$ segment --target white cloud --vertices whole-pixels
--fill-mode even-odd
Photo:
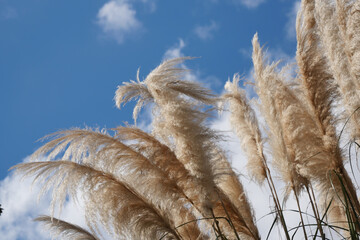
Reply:
[[[182,52],[183,48],[186,46],[184,40],[180,38],[178,43],[166,50],[166,51],[163,57],[163,60],[175,58],[182,57],[185,55]]]
[[[14,239],[31,240],[35,239],[42,240],[47,240],[51,239],[49,234],[40,223],[33,221],[33,219],[40,215],[50,215],[50,207],[51,195],[48,193],[38,200],[37,196],[40,191],[40,187],[37,185],[32,185],[33,178],[26,178],[22,180],[22,177],[11,172],[6,178],[0,181],[0,201],[4,210],[1,216],[0,233],[1,239]],[[62,209],[60,218],[62,219],[81,226],[85,226],[85,222],[81,208],[76,206],[71,199],[66,201]]]
[[[233,0],[233,3],[238,4],[240,4],[248,8],[256,8],[261,4],[265,2],[267,0]]]
[[[127,35],[131,35],[137,32],[142,29],[142,25],[140,21],[136,17],[136,12],[133,7],[128,1],[124,0],[111,0],[104,5],[99,11],[97,17],[98,23],[102,28],[105,33],[115,38],[118,43],[122,43]]]
[[[16,9],[12,7],[6,7],[6,8],[2,10],[0,16],[1,14],[2,18],[7,19],[14,19],[18,17],[18,13]]]
[[[4,239],[37,239],[41,240],[50,238],[46,234],[41,232],[38,223],[33,222],[32,220],[38,213],[43,213],[46,208],[47,202],[45,198],[37,203],[33,193],[32,195],[30,188],[32,182],[28,180],[21,182],[20,177],[11,174],[0,182],[0,197],[2,206],[4,211],[1,217],[0,236]]]
[[[214,31],[218,30],[219,27],[217,23],[213,21],[210,24],[202,26],[196,26],[194,30],[194,32],[197,36],[198,37],[203,40],[207,40],[212,38],[213,36]]]
[[[281,48],[273,48],[275,49],[270,49],[266,52],[266,56],[269,60],[270,61],[279,61],[279,60],[284,64],[290,64],[295,62],[295,56],[291,56],[283,51]]]
[[[287,14],[288,20],[285,26],[286,36],[287,38],[292,40],[296,39],[296,22],[297,12],[299,11],[301,3],[301,1],[295,1],[291,10],[288,14],[288,16]]]
[[[148,11],[153,12],[157,11],[156,10],[156,1],[158,0],[140,0],[148,10]]]
[[[241,48],[238,50],[239,52],[244,58],[251,59],[252,55],[252,48]]]

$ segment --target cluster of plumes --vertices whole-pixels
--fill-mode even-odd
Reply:
[[[53,194],[52,207],[61,206],[69,195],[75,199],[81,196],[85,206],[85,217],[89,232],[71,224],[51,217],[42,217],[38,220],[46,223],[54,234],[69,239],[83,239],[91,235],[90,239],[99,239],[104,230],[115,239],[213,239],[220,234],[229,239],[260,239],[251,208],[245,195],[243,187],[223,152],[217,143],[220,137],[216,132],[208,128],[205,123],[218,99],[208,90],[193,82],[182,80],[183,70],[175,67],[187,58],[179,58],[164,62],[150,73],[144,81],[131,81],[119,86],[116,92],[115,100],[118,107],[134,98],[138,100],[134,110],[135,120],[143,104],[152,102],[154,119],[152,123],[153,129],[152,133],[145,132],[134,126],[125,125],[110,130],[75,129],[58,132],[49,136],[50,140],[32,155],[32,162],[20,164],[14,167],[26,176],[35,176],[35,181],[43,185],[42,193],[52,188]],[[43,162],[33,162],[42,158]]]
[[[151,102],[153,114],[152,132],[148,133],[134,126],[127,125],[112,129],[111,134],[106,130],[76,129],[58,132],[50,136],[51,140],[32,155],[32,160],[44,159],[44,161],[19,164],[14,167],[26,176],[35,176],[35,181],[43,184],[43,192],[53,188],[52,209],[63,205],[68,195],[76,199],[81,196],[85,205],[85,220],[90,231],[52,217],[43,216],[36,219],[47,224],[54,235],[67,239],[99,239],[104,231],[116,239],[213,239],[217,236],[229,239],[260,239],[252,212],[242,185],[219,145],[220,135],[205,124],[218,102],[229,102],[232,127],[241,140],[241,145],[248,158],[248,169],[252,177],[261,185],[266,178],[272,191],[275,191],[269,168],[270,163],[286,185],[285,200],[292,192],[297,196],[303,190],[316,186],[325,206],[332,201],[329,214],[334,222],[343,221],[345,216],[341,192],[344,185],[354,206],[353,216],[357,217],[360,211],[355,189],[344,167],[344,157],[339,146],[339,133],[335,130],[338,117],[334,115],[334,101],[341,102],[344,107],[343,119],[349,119],[347,129],[355,142],[360,139],[360,93],[360,1],[339,0],[335,3],[329,0],[303,0],[297,19],[297,47],[296,58],[298,70],[297,75],[289,80],[287,68],[279,69],[279,62],[269,64],[255,34],[253,41],[254,82],[259,109],[266,123],[264,127],[271,151],[269,155],[264,153],[264,140],[255,113],[239,85],[240,77],[235,75],[233,81],[228,81],[225,86],[226,92],[220,99],[198,83],[184,80],[184,74],[187,70],[175,67],[188,58],[180,58],[164,61],[146,77],[144,81],[140,81],[138,72],[136,81],[127,82],[117,88],[115,100],[118,107],[132,100],[137,100],[133,115],[135,123],[141,108]],[[277,199],[277,208],[280,209],[280,203]]]
[[[346,222],[342,191],[344,184],[354,206],[353,217],[357,217],[360,212],[360,207],[353,184],[344,167],[344,158],[339,145],[339,135],[336,131],[336,123],[339,117],[334,115],[334,101],[341,101],[346,111],[342,114],[343,119],[350,119],[347,128],[355,142],[359,137],[360,121],[358,109],[360,105],[360,80],[359,76],[360,56],[360,6],[359,1],[336,0],[336,4],[328,0],[303,0],[297,18],[297,47],[296,58],[298,70],[297,75],[289,80],[287,73],[287,66],[280,70],[278,66],[279,62],[267,64],[263,51],[258,42],[258,35],[253,36],[253,56],[255,87],[258,98],[260,111],[266,122],[266,131],[271,149],[272,164],[275,168],[286,185],[286,197],[293,191],[295,195],[312,184],[316,186],[321,197],[321,201],[326,209],[332,199],[329,215],[333,223]],[[223,97],[230,102],[231,120],[233,128],[242,141],[242,146],[250,159],[248,165],[251,174],[260,182],[266,178],[266,163],[263,153],[263,142],[256,118],[251,108],[247,102],[243,91],[238,88],[239,77],[235,76],[233,82],[228,81],[225,86],[227,92]],[[340,176],[344,180],[342,185],[339,180]]]
[[[153,134],[168,147],[168,151],[172,151],[172,155],[182,169],[183,175],[187,177],[183,180],[175,179],[179,183],[186,183],[181,187],[185,194],[193,203],[202,217],[217,216],[225,216],[229,214],[232,221],[233,227],[226,222],[220,222],[220,226],[227,235],[231,236],[234,228],[245,237],[258,239],[258,232],[254,222],[252,214],[241,184],[221,150],[217,145],[219,136],[204,124],[209,115],[211,108],[219,100],[208,89],[204,88],[197,83],[180,79],[182,75],[186,70],[175,67],[187,58],[178,58],[163,62],[147,76],[143,82],[139,80],[126,83],[118,88],[115,99],[118,106],[134,97],[139,97],[138,104],[151,100],[154,104]],[[190,185],[187,183],[195,183]]]

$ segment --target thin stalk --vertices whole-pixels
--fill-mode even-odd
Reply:
[[[317,204],[315,195],[313,189],[312,185],[310,183],[310,188],[312,197],[314,200],[314,204],[317,214],[319,217],[320,220],[320,214]]]
[[[188,224],[193,223],[198,221],[207,220],[214,220],[214,217],[202,217],[204,218],[200,218],[193,220],[191,220],[187,222],[181,224],[175,227],[175,229],[181,228],[182,227]],[[215,219],[222,219],[228,221],[228,219],[224,217],[215,217]],[[166,235],[167,237],[168,233],[166,233],[158,240],[162,240]]]
[[[215,224],[214,228],[215,232],[216,232],[220,235],[221,239],[227,240],[226,236],[223,234],[219,225],[219,221],[217,221],[213,211],[211,208],[211,213],[214,220],[214,226]],[[219,237],[218,235],[217,237]]]
[[[302,225],[303,230],[305,239],[308,239],[307,236],[305,228],[305,225],[303,220],[302,213],[298,197],[297,193],[294,187],[293,189],[296,200],[299,211],[300,218]]]
[[[285,220],[281,206],[273,180],[271,176],[271,173],[266,161],[265,162],[265,157],[262,153],[262,159],[263,159],[266,171],[266,179],[270,189],[275,205],[278,215],[279,213],[280,220],[284,230],[285,234],[287,240],[289,240],[291,239],[289,234],[287,228]]]
[[[317,215],[320,218],[318,218],[320,222],[321,228],[322,226],[323,218],[320,217],[320,214],[319,209],[317,204],[316,199],[312,185],[310,184],[311,195],[313,200],[314,200],[314,205]],[[316,229],[315,235],[317,234],[317,230]],[[325,238],[325,233],[324,236]]]
[[[346,197],[348,198],[349,202],[355,222],[356,230],[359,231],[360,231],[360,224],[358,220],[359,218],[359,204],[357,199],[356,192],[352,186],[351,180],[350,179],[348,175],[347,175],[345,171],[342,175],[340,172],[340,180],[342,185],[344,185],[345,189]]]
[[[240,240],[240,238],[235,227],[229,214],[228,213],[227,209],[226,209],[222,200],[220,197],[219,193],[217,193],[218,195],[223,208],[229,221],[229,223],[231,227],[234,231],[234,233],[236,237],[237,240]],[[251,230],[250,232],[252,233]]]
[[[322,226],[320,220],[319,213],[318,213],[316,208],[315,207],[315,203],[314,205],[315,200],[313,200],[310,192],[309,186],[307,184],[306,188],[311,205],[314,213],[318,229],[319,229],[320,233],[322,239],[325,240],[325,234],[324,234]],[[314,238],[315,239],[316,237],[316,232]]]
[[[342,188],[344,199],[344,203],[342,200],[342,202],[345,207],[349,228],[352,240],[353,239],[357,239],[358,235],[358,230],[360,225],[358,219],[358,215],[356,210],[353,204],[352,199],[351,192],[346,189],[350,187],[346,186],[347,182],[346,179],[343,174],[334,171],[338,178],[340,182]]]
[[[267,181],[275,204],[276,210],[280,218],[281,224],[284,230],[285,235],[287,239],[288,240],[290,240],[291,239],[288,232],[286,223],[284,218],[283,213],[281,206],[279,202],[278,196],[275,189],[272,179],[267,176],[266,177]]]
[[[276,223],[277,219],[277,215],[276,215],[274,220],[267,235],[266,240],[268,240],[270,236],[272,230]]]

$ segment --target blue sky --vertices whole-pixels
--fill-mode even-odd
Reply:
[[[259,32],[260,40],[272,49],[294,56],[296,40],[287,37],[287,24],[294,1],[267,1],[251,8],[245,6],[239,1],[226,0],[222,1],[199,0],[191,1],[131,1],[126,3],[133,12],[137,25],[128,24],[130,28],[107,31],[98,17],[100,9],[108,2],[104,1],[54,1],[36,0],[32,1],[10,0],[0,0],[0,69],[1,109],[4,114],[0,121],[1,130],[0,145],[2,149],[0,153],[1,164],[0,177],[5,177],[8,168],[33,152],[40,145],[34,142],[45,135],[60,129],[85,126],[113,127],[125,121],[130,121],[131,114],[125,109],[120,111],[115,108],[113,98],[116,86],[127,80],[135,78],[136,71],[139,66],[143,77],[160,62],[166,50],[179,44],[179,38],[184,41],[183,55],[202,57],[187,63],[190,68],[201,72],[201,77],[213,76],[217,81],[211,84],[215,91],[219,92],[227,78],[237,72],[246,73],[251,67],[251,62],[248,56],[251,52],[251,38],[255,32]],[[197,36],[195,28],[208,27],[209,33],[203,38]],[[113,1],[120,6],[122,2]]]
[[[166,57],[181,56],[194,56],[199,58],[186,62],[186,67],[193,69],[191,77],[211,88],[217,93],[221,93],[226,80],[235,73],[240,73],[250,77],[251,67],[251,40],[255,32],[259,33],[260,41],[268,46],[270,55],[275,59],[282,58],[290,61],[295,54],[296,43],[294,29],[295,10],[298,3],[292,0],[188,0],[177,1],[141,0],[80,1],[18,0],[0,0],[0,107],[3,113],[0,119],[0,175],[2,191],[0,201],[6,210],[0,221],[6,221],[7,200],[11,199],[6,188],[12,185],[8,170],[11,166],[22,161],[42,144],[35,140],[57,130],[85,126],[105,128],[115,127],[125,121],[132,122],[132,104],[120,110],[116,109],[113,99],[116,87],[124,81],[135,78],[137,69],[141,67],[140,74],[143,78]],[[15,234],[8,239],[28,239]]]

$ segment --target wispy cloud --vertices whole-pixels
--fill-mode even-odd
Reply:
[[[211,23],[207,25],[201,26],[196,26],[194,30],[194,32],[196,35],[198,37],[203,40],[207,40],[212,38],[215,31],[219,29],[219,25],[216,22],[212,21],[211,22]]]
[[[275,49],[270,49],[267,51],[266,52],[266,56],[269,60],[270,61],[281,61],[282,64],[279,65],[286,65],[291,64],[295,62],[295,57],[294,55],[290,55],[280,48],[273,48]]]
[[[0,233],[1,239],[14,239],[31,240],[35,239],[42,240],[52,239],[49,234],[40,223],[31,220],[41,214],[49,215],[50,211],[50,207],[51,195],[48,193],[38,200],[37,195],[40,191],[40,187],[37,185],[32,185],[33,178],[28,178],[22,179],[22,177],[11,172],[6,178],[0,181],[0,200],[4,211],[1,216]],[[65,201],[61,214],[61,219],[77,224],[81,226],[85,226],[85,221],[83,215],[83,210],[75,205],[73,200]]]
[[[156,2],[158,1],[156,0],[140,0],[148,10],[148,11],[153,12],[155,12],[157,7]]]
[[[136,11],[133,7],[128,1],[124,0],[111,0],[104,5],[99,11],[97,17],[98,24],[101,26],[103,31],[108,35],[115,38],[118,43],[123,43],[125,38],[129,35],[136,33],[142,29],[142,25],[140,21],[136,18]]]
[[[256,8],[261,4],[265,2],[267,0],[231,0],[236,4],[240,4],[248,8]]]
[[[182,52],[184,47],[186,46],[184,40],[180,38],[177,43],[173,46],[166,50],[163,56],[163,60],[175,58],[182,57],[185,55]]]
[[[18,17],[18,11],[14,8],[9,6],[7,7],[6,7],[2,10],[0,14],[2,18],[7,19],[14,19]]]
[[[295,1],[291,10],[288,14],[288,16],[287,14],[288,20],[285,26],[286,36],[287,38],[291,40],[295,40],[296,38],[296,21],[297,13],[300,8],[301,1]]]
[[[244,58],[251,59],[252,52],[252,48],[248,47],[250,48],[241,48],[238,50],[239,52]]]

